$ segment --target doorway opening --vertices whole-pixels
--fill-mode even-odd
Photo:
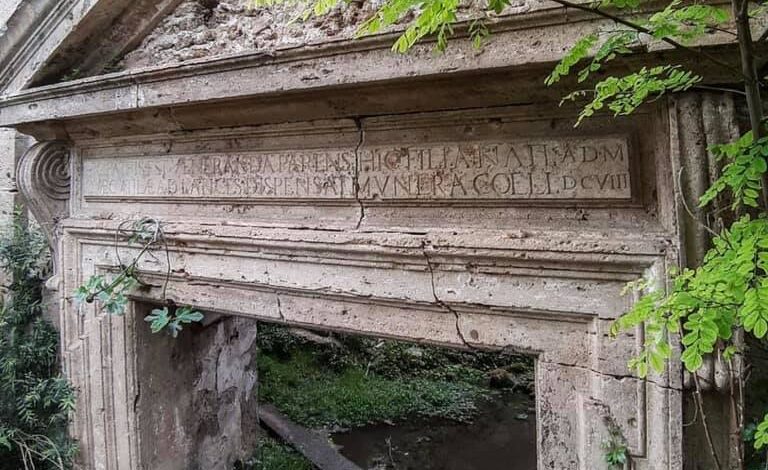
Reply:
[[[534,361],[531,357],[497,351],[463,350],[371,337],[314,331],[260,322],[258,338],[259,409],[274,408],[288,420],[324,437],[341,455],[362,469],[477,470],[529,470],[536,467],[536,413],[534,395]],[[276,436],[261,438],[255,457],[244,468],[259,470],[275,470],[292,462],[289,468],[299,470],[315,468],[311,461]],[[270,467],[270,459],[284,465]]]

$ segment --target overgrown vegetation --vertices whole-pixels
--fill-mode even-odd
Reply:
[[[264,324],[260,329],[260,399],[274,404],[293,420],[311,427],[347,428],[378,422],[391,422],[410,417],[439,417],[459,421],[469,421],[476,412],[478,401],[494,398],[494,387],[533,391],[532,362],[526,358],[495,353],[471,353],[383,340],[341,335],[323,336],[320,342],[295,334],[285,327]]]
[[[10,281],[8,293],[0,310],[0,470],[36,469],[41,470],[70,468],[77,448],[67,435],[68,418],[74,407],[74,393],[65,378],[61,376],[58,364],[58,334],[54,328],[43,316],[42,289],[49,265],[47,243],[42,234],[27,225],[20,212],[16,212],[12,229],[0,240],[0,264]]]
[[[268,437],[263,437],[259,441],[257,450],[251,458],[244,462],[235,465],[234,470],[312,470],[313,467],[309,461],[292,448],[273,439]]]
[[[625,440],[617,426],[614,425],[609,428],[609,436],[603,443],[603,447],[605,460],[611,470],[622,470],[628,462],[629,458],[629,451]]]

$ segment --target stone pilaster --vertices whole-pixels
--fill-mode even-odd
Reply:
[[[720,168],[710,146],[735,140],[739,135],[735,102],[732,94],[716,93],[687,93],[675,97],[670,104],[670,126],[671,148],[681,244],[684,248],[680,260],[682,265],[692,267],[699,265],[710,246],[711,233],[720,229],[723,223],[717,215],[724,201],[715,201],[713,207],[699,208],[698,200],[701,195],[720,174]],[[730,376],[726,361],[719,357],[712,356],[707,359],[701,370],[697,374],[702,392],[707,423],[713,438],[717,454],[723,469],[738,469],[738,451],[742,439],[736,425],[738,411],[731,406]],[[712,458],[702,422],[702,413],[698,410],[693,394],[695,389],[692,375],[687,373],[683,383],[689,392],[686,396],[684,410],[686,422],[691,424],[685,428],[684,441],[686,461],[684,469],[713,468]],[[739,364],[733,364],[738,371]]]

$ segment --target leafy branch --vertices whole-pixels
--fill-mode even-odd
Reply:
[[[191,307],[186,306],[175,308],[172,313],[167,305],[163,307],[153,309],[150,314],[143,319],[149,323],[152,333],[158,333],[166,329],[175,338],[180,333],[184,325],[190,324],[202,321],[204,317],[202,313],[195,310]]]
[[[74,297],[78,303],[91,303],[98,301],[101,309],[112,315],[123,315],[129,300],[129,294],[140,285],[145,285],[138,276],[138,265],[145,256],[155,257],[154,250],[160,247],[165,252],[166,270],[162,290],[162,296],[166,306],[153,310],[144,320],[149,323],[153,334],[165,330],[175,338],[182,329],[183,325],[202,321],[204,314],[189,307],[169,308],[173,303],[167,296],[167,288],[170,280],[171,270],[170,255],[161,222],[150,218],[143,218],[137,221],[121,223],[115,232],[114,251],[118,263],[119,271],[116,276],[110,279],[103,275],[93,275],[86,282],[75,290]],[[125,265],[121,258],[119,244],[122,236],[129,245],[136,244],[140,246],[138,253]],[[131,225],[130,229],[126,229],[127,224]]]
[[[768,415],[766,415],[761,423],[757,427],[755,433],[755,443],[754,445],[757,450],[759,450],[767,446],[768,446]]]

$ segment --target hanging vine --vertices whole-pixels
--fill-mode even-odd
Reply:
[[[144,318],[153,333],[164,331],[176,338],[186,325],[202,321],[204,317],[202,313],[189,306],[178,306],[166,296],[171,274],[171,264],[170,253],[161,222],[151,218],[143,218],[136,221],[123,221],[115,231],[113,248],[119,271],[113,278],[100,274],[93,275],[74,291],[74,298],[79,304],[98,302],[99,309],[113,315],[123,315],[128,304],[130,293],[139,286],[149,286],[140,280],[138,267],[141,261],[147,257],[157,260],[156,252],[160,250],[164,253],[166,269],[162,287],[163,306],[154,309]],[[129,260],[123,260],[120,253],[120,243],[122,239],[130,246],[139,246],[138,253]]]

